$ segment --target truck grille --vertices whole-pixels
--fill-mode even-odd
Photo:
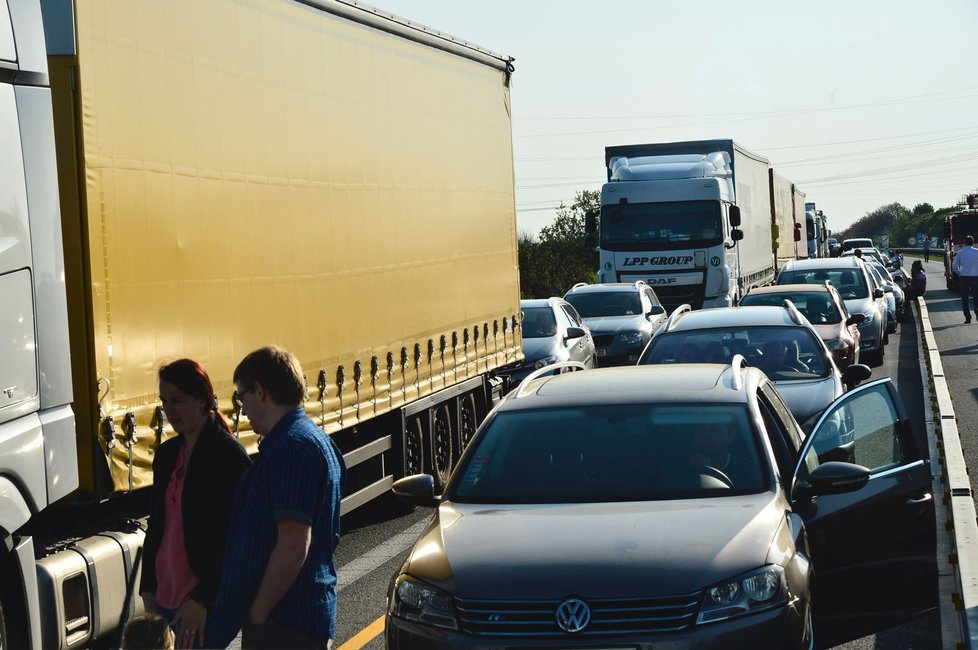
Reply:
[[[702,595],[698,592],[683,595],[629,599],[603,599],[586,601],[592,613],[589,625],[574,636],[605,636],[676,632],[688,628],[691,624]],[[478,600],[457,598],[455,602],[462,631],[477,636],[563,637],[567,634],[556,625],[556,611],[562,600]]]
[[[656,295],[666,310],[670,313],[677,307],[683,304],[690,304],[693,309],[698,309],[702,308],[704,300],[704,289],[703,285],[690,285],[668,286],[659,285],[654,288]]]

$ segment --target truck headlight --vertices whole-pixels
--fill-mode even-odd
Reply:
[[[424,623],[439,627],[451,629],[458,629],[451,595],[442,590],[422,582],[406,574],[401,574],[396,579],[388,606],[391,615],[406,620]]]
[[[553,356],[548,356],[538,360],[533,364],[535,369],[543,368],[548,365],[551,365],[557,362],[557,357],[552,355]]]
[[[783,567],[775,565],[769,565],[712,586],[705,591],[697,621],[698,624],[715,622],[770,609],[787,603],[787,592]]]
[[[641,343],[643,339],[642,333],[638,331],[634,331],[630,332],[623,332],[616,335],[617,343],[625,345],[632,345]]]

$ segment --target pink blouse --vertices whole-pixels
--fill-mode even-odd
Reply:
[[[179,608],[190,596],[198,582],[190,567],[184,542],[184,531],[182,509],[182,496],[185,480],[185,446],[180,447],[165,495],[165,524],[161,543],[156,558],[157,588],[155,596],[156,601],[160,606],[170,609]]]

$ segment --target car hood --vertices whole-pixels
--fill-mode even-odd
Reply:
[[[640,315],[610,316],[585,318],[584,322],[593,334],[603,333],[610,334],[617,333],[621,331],[640,331],[646,328],[648,323],[644,316]]]
[[[843,389],[841,381],[833,376],[826,378],[812,380],[772,381],[797,422],[803,424],[813,415],[823,410],[838,397],[842,395]]]
[[[870,298],[857,298],[853,299],[848,299],[844,300],[847,310],[852,314],[856,314],[858,313],[880,315],[879,310],[876,303],[876,299]]]
[[[404,567],[407,572],[463,598],[505,599],[510,598],[553,599],[575,594],[590,598],[653,596],[694,592],[737,574],[765,564],[771,544],[788,508],[778,493],[772,491],[754,495],[706,499],[621,503],[523,505],[515,506],[444,504],[414,547]]]
[[[556,337],[544,337],[540,338],[522,338],[522,347],[525,359],[525,363],[531,363],[538,360],[555,354],[556,342]]]
[[[841,323],[836,323],[832,324],[812,324],[819,336],[823,341],[827,341],[840,338],[843,335],[844,327]]]

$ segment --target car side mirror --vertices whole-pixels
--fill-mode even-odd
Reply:
[[[434,494],[434,479],[432,475],[426,474],[415,474],[395,481],[392,487],[393,493],[405,503],[411,506],[434,507],[439,506],[440,498]]]
[[[884,294],[883,290],[880,288],[874,288],[873,293],[873,297],[876,298],[881,298],[885,295]]]
[[[847,493],[857,491],[867,484],[871,473],[868,468],[851,463],[836,461],[831,461],[821,465],[812,472],[809,478],[813,496]]]
[[[867,380],[871,377],[872,373],[871,369],[867,366],[862,364],[850,364],[842,373],[842,380],[848,391],[856,387],[863,381]]]
[[[666,312],[664,307],[660,305],[652,305],[647,314],[649,316],[653,316],[665,314]]]
[[[892,285],[883,285],[882,290],[886,293],[893,293],[893,289]]]
[[[849,316],[846,321],[846,326],[858,325],[864,322],[866,317],[864,313],[857,313]]]
[[[565,343],[572,339],[576,339],[584,337],[586,334],[585,330],[579,327],[568,327],[565,334],[564,339]]]

